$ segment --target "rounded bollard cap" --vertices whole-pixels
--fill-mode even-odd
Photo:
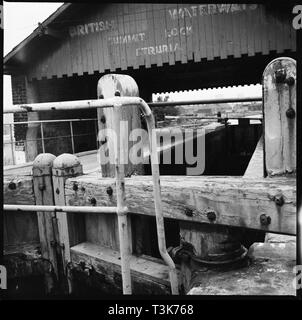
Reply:
[[[56,156],[50,153],[42,153],[37,156],[33,162],[33,168],[49,167],[52,166],[54,159],[55,161]]]
[[[56,158],[53,163],[53,168],[56,169],[60,169],[69,168],[73,167],[78,166],[81,164],[79,158],[72,154],[64,153],[57,157]]]

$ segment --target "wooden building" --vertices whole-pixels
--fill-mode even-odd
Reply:
[[[103,75],[109,73],[119,73],[131,75],[138,84],[141,97],[147,101],[151,101],[151,93],[260,83],[264,67],[274,58],[285,55],[296,59],[296,44],[295,31],[291,25],[291,9],[285,5],[233,4],[155,4],[148,3],[74,4],[66,3],[34,30],[32,34],[12,50],[4,59],[4,73],[12,76],[13,104],[74,100],[96,98],[97,81]],[[71,111],[39,114],[31,113],[29,120],[59,118],[96,118],[96,111]],[[63,137],[58,141],[49,140],[46,144],[46,152],[51,152],[57,155],[63,152],[71,152],[70,138]],[[64,136],[69,134],[69,125],[52,124],[45,127],[45,138],[54,134]],[[85,137],[76,141],[76,152],[96,148],[95,140]],[[28,159],[32,160],[41,150],[40,143],[32,142],[27,144]],[[38,124],[30,124],[26,135],[28,140],[39,138]],[[80,125],[75,131],[84,134],[91,131],[91,124]],[[26,138],[22,127],[17,133],[19,139]]]

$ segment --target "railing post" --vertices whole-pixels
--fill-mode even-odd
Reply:
[[[43,127],[43,123],[42,122],[40,123],[41,135],[42,149],[43,153],[45,153],[45,147],[44,136]]]
[[[72,290],[72,284],[66,273],[68,264],[71,260],[70,253],[70,247],[84,241],[85,234],[84,225],[84,216],[72,213],[56,212],[56,216],[58,224],[59,244],[61,248],[64,269],[65,275],[68,281],[68,288],[69,294]],[[64,153],[60,155],[54,160],[53,165],[52,174],[54,193],[54,201],[55,205],[61,205],[63,206],[68,205],[65,201],[65,183],[68,178],[74,177],[83,174],[83,169],[79,159],[73,155]]]
[[[10,137],[11,143],[12,157],[13,165],[15,165],[16,164],[15,157],[14,139],[13,132],[13,126],[12,124],[8,125],[10,126]]]
[[[70,126],[71,138],[72,150],[72,154],[73,154],[75,153],[74,140],[73,130],[72,121],[69,121]]]
[[[33,185],[36,205],[54,205],[54,200],[52,182],[52,167],[55,156],[49,153],[44,154],[39,154],[35,159],[33,163]],[[53,214],[45,212],[38,212],[37,215],[42,257],[50,261],[54,269],[57,279],[59,276],[59,268],[55,252],[54,245],[56,241],[54,230],[54,225]],[[50,274],[46,274],[45,277],[47,293],[50,293],[54,288],[54,284]]]
[[[134,105],[132,106],[128,106],[120,109],[120,119],[121,123],[120,130],[121,144],[123,148],[121,152],[121,160],[127,161],[125,164],[125,176],[130,176],[133,174],[143,174],[144,170],[143,163],[134,164],[129,161],[129,151],[136,142],[129,141],[129,134],[135,129],[141,128],[141,122],[139,108]],[[107,74],[100,78],[97,89],[97,95],[99,99],[112,98],[116,96],[127,96],[138,97],[139,95],[138,87],[133,78],[127,75],[111,74]],[[100,108],[98,111],[98,121],[99,139],[101,147],[106,148],[109,154],[114,152],[114,141],[106,136],[106,131],[108,132],[114,128],[114,112],[113,108]],[[115,173],[115,169],[114,164],[105,161],[101,165],[102,177],[114,177]],[[100,160],[103,160],[104,155],[100,151]]]

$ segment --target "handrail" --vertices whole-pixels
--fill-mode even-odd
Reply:
[[[116,98],[107,98],[109,99],[91,100],[79,100],[59,102],[50,102],[42,103],[26,104],[14,105],[11,107],[3,110],[3,113],[7,113],[26,112],[24,111],[32,112],[39,111],[64,110],[85,109],[102,108],[113,107]],[[242,98],[231,98],[209,99],[192,100],[188,101],[158,102],[152,102],[146,103],[150,108],[153,107],[177,106],[184,105],[203,104],[222,103],[250,102],[262,101],[262,96],[258,96]],[[118,97],[125,99],[142,99],[135,97]],[[128,101],[127,105],[134,104],[138,103]]]
[[[151,157],[151,167],[153,183],[153,190],[155,206],[156,221],[159,251],[164,261],[169,266],[169,271],[172,294],[178,294],[178,278],[175,264],[167,251],[166,245],[161,196],[159,166],[157,160],[157,145],[155,129],[155,121],[151,110],[149,106],[142,98],[136,97],[114,97],[114,98],[91,100],[83,100],[62,102],[33,104],[17,105],[10,109],[5,110],[5,113],[31,111],[42,111],[79,109],[106,108],[113,107],[116,115],[120,107],[138,105],[146,120],[149,136],[149,141]],[[117,211],[119,226],[125,216],[121,209],[123,205],[124,194],[123,171],[120,171],[119,160],[117,157],[116,170],[117,206]],[[126,294],[131,290],[129,261],[124,261],[127,259],[126,244],[120,239],[121,250],[123,289]],[[127,230],[119,233],[119,235],[127,236]]]

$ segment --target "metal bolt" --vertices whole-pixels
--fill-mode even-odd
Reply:
[[[46,189],[46,188],[45,184],[39,184],[39,187],[38,187],[40,191],[42,191]]]
[[[275,77],[276,83],[284,83],[286,78],[286,70],[284,69],[278,69],[280,70],[276,70],[275,73]]]
[[[105,124],[106,122],[106,117],[103,115],[102,115],[100,120],[101,122],[101,123]]]
[[[76,191],[78,190],[78,186],[77,183],[74,183],[73,186],[73,190]]]
[[[10,182],[8,185],[8,188],[11,190],[15,190],[16,188],[16,184],[14,182]]]
[[[271,223],[271,219],[270,216],[265,215],[267,214],[262,214],[260,217],[260,221],[261,225],[266,226],[270,224]]]
[[[113,191],[112,187],[108,186],[110,187],[107,187],[106,191],[109,196],[112,196],[113,192]]]
[[[295,81],[294,77],[290,76],[291,77],[286,78],[285,82],[290,86],[294,85]]]
[[[189,208],[185,208],[185,215],[191,217],[193,216],[193,210]]]
[[[121,96],[121,95],[120,91],[116,91],[115,94],[115,96]]]
[[[275,203],[279,206],[282,206],[284,203],[284,199],[282,195],[276,195],[274,198]]]
[[[99,99],[104,99],[104,96],[101,94],[99,97]]]
[[[208,211],[207,214],[207,218],[211,221],[215,221],[216,219],[216,213],[213,211]]]
[[[90,202],[92,205],[96,205],[96,199],[93,197],[90,198]]]
[[[296,118],[295,117],[295,110],[292,108],[288,108],[286,111],[286,116],[290,119]]]

